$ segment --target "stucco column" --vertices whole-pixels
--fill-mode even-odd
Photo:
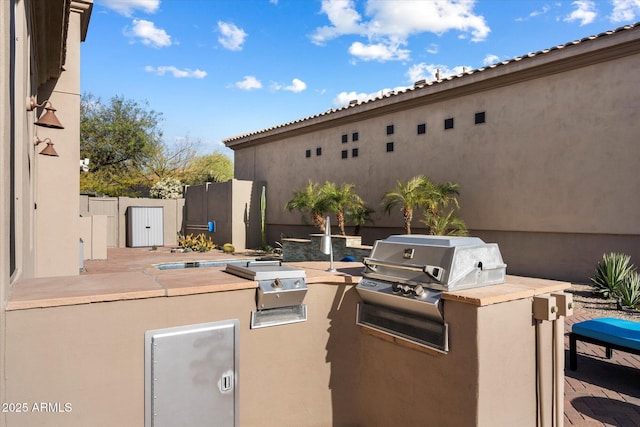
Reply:
[[[38,93],[49,93],[48,98],[56,109],[56,115],[65,129],[53,129],[36,126],[36,135],[41,139],[50,138],[59,157],[54,157],[39,155],[34,156],[36,183],[35,220],[36,232],[36,277],[74,275],[79,274],[79,158],[80,132],[80,43],[84,36],[87,17],[82,15],[90,12],[92,3],[85,1],[71,1],[66,46],[66,54],[64,68],[59,77],[46,83],[39,88]],[[43,146],[36,147],[36,152],[40,152]]]

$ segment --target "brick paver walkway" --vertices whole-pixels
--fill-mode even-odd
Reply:
[[[571,330],[571,324],[597,317],[575,311],[574,315],[566,319],[565,328],[565,425],[574,426],[621,426],[640,427],[640,357],[626,353],[613,350],[613,359],[606,359],[604,348],[590,344],[579,342],[577,346],[578,356],[578,370],[572,371],[568,368],[569,354],[569,345],[568,334]]]

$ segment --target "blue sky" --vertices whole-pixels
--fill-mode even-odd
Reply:
[[[138,101],[149,101],[150,108],[163,114],[162,130],[168,146],[186,137],[201,141],[202,154],[219,151],[232,156],[232,151],[223,147],[223,139],[295,120],[348,104],[353,98],[362,100],[385,91],[402,89],[421,79],[433,80],[436,68],[445,76],[460,73],[463,67],[474,69],[640,21],[640,0],[573,1],[500,0],[179,0],[95,0],[88,35],[82,46],[82,93],[91,93],[105,102],[117,94]]]

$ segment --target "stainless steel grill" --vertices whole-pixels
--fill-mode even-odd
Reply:
[[[306,306],[302,303],[307,291],[305,270],[283,266],[280,261],[251,261],[240,265],[228,264],[224,271],[240,277],[258,282],[258,287],[256,295],[256,303],[257,311],[252,312],[251,327],[256,328],[306,321]]]
[[[443,351],[448,351],[447,326],[444,321],[443,306],[440,296],[442,291],[453,291],[502,283],[505,279],[506,267],[496,244],[488,244],[475,237],[456,237],[413,235],[396,235],[376,242],[369,258],[365,258],[363,277],[357,288],[363,302],[359,307],[357,324]]]

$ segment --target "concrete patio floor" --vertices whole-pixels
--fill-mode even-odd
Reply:
[[[640,356],[614,351],[612,359],[606,359],[604,348],[578,341],[578,368],[575,372],[568,369],[569,347],[568,335],[572,324],[596,317],[590,313],[577,310],[573,315],[565,320],[565,424],[573,426],[621,426],[640,427]],[[141,269],[157,263],[202,260],[213,260],[261,256],[254,253],[246,253],[233,255],[225,254],[220,251],[213,251],[205,253],[171,253],[169,248],[160,248],[156,251],[152,251],[147,248],[109,248],[107,260],[85,261],[84,266],[86,271],[81,274],[94,274],[129,271]]]

